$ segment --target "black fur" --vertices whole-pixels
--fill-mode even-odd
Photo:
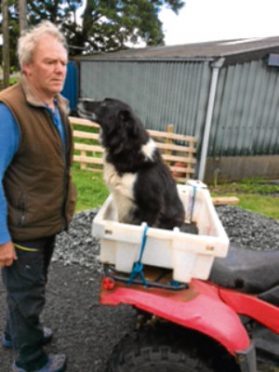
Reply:
[[[179,227],[183,225],[185,215],[184,208],[178,194],[176,184],[167,165],[163,161],[160,153],[154,144],[154,150],[147,157],[147,153],[143,151],[143,146],[148,144],[150,140],[149,135],[140,120],[126,103],[115,99],[106,98],[105,100],[98,102],[90,100],[81,100],[79,104],[79,112],[80,116],[88,118],[98,123],[101,127],[101,141],[106,151],[106,162],[114,166],[119,177],[123,177],[126,174],[136,174],[136,180],[132,186],[133,204],[129,214],[129,221],[124,221],[133,224],[139,224],[144,221],[150,226],[171,229],[176,226]]]

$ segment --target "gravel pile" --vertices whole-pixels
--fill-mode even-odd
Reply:
[[[279,250],[279,222],[261,215],[243,210],[241,208],[233,206],[220,206],[216,208],[221,221],[232,243],[235,243],[242,248],[247,248],[255,250]],[[76,214],[71,224],[68,232],[60,234],[57,239],[57,245],[53,260],[63,262],[64,265],[77,264],[89,268],[93,268],[99,272],[101,271],[101,266],[98,261],[99,245],[97,240],[91,235],[92,221],[98,210],[90,210]]]
[[[221,206],[216,208],[221,221],[229,237],[231,242],[242,248],[247,248],[255,250],[279,250],[279,222],[273,219],[263,216],[259,214],[246,211],[238,207],[230,206]]]
[[[56,245],[52,260],[53,262],[60,261],[67,266],[71,264],[78,264],[84,267],[90,268],[94,268],[95,271],[101,272],[101,265],[98,260],[98,256],[100,247],[98,242],[92,235],[92,222],[97,212],[97,210],[92,209],[75,215],[69,227],[68,232],[63,232],[57,236]]]

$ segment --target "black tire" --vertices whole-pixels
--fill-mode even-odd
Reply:
[[[173,333],[164,327],[155,328],[151,328],[135,332],[125,337],[121,341],[115,348],[108,363],[106,372],[211,372],[216,371],[210,365],[210,361],[204,359],[197,346],[188,342],[185,344],[175,331]]]

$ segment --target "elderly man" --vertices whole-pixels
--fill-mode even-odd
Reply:
[[[54,248],[56,234],[67,228],[74,211],[75,199],[75,191],[70,178],[70,170],[72,154],[72,135],[67,115],[68,109],[66,100],[60,95],[66,74],[67,62],[67,46],[64,38],[55,25],[46,21],[28,31],[19,38],[18,47],[18,56],[22,77],[21,82],[0,92],[0,146],[1,150],[0,163],[0,265],[2,269],[3,282],[7,291],[7,322],[2,341],[4,347],[14,349],[16,357],[12,367],[13,371],[22,372],[29,371],[56,372],[66,370],[66,358],[64,354],[53,354],[47,355],[43,349],[43,345],[51,340],[52,334],[51,330],[41,325],[40,317],[45,301],[45,289],[48,268]]]

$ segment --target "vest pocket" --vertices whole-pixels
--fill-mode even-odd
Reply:
[[[21,227],[25,226],[26,222],[26,212],[21,210],[15,209],[13,208],[11,211],[10,219],[11,217],[11,223],[16,227]]]
[[[18,221],[18,225],[19,227],[23,227],[26,223],[26,211],[27,211],[26,195],[25,193],[21,193],[17,204],[17,207],[19,211]]]
[[[10,213],[10,217],[9,215],[12,224],[17,227],[22,227],[26,225],[27,210],[26,195],[27,194],[21,193],[15,200],[14,206],[11,206]]]

